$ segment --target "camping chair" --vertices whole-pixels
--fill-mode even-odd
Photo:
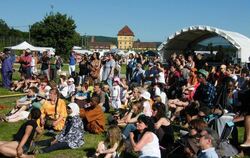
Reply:
[[[234,124],[232,121],[226,123],[221,135],[220,139],[219,140],[218,148],[216,150],[219,156],[224,158],[228,157],[232,157],[238,154],[238,150],[232,145],[230,144],[229,139],[230,136],[233,130],[235,125]]]

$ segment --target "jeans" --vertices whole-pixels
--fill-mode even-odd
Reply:
[[[55,139],[51,138],[53,139],[42,140],[42,141],[35,142],[35,145],[41,146],[45,147],[41,149],[41,152],[44,153],[52,152],[52,151],[64,149],[70,149],[69,145],[65,142],[58,142],[52,145],[51,146],[51,142]]]
[[[123,129],[123,134],[122,134],[124,138],[124,139],[128,139],[130,132],[132,132],[136,130],[136,128],[135,124],[127,124],[124,130]]]
[[[70,76],[74,76],[75,74],[75,65],[69,65],[69,74]]]

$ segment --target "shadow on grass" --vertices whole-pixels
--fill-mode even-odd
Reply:
[[[84,151],[86,152],[86,156],[89,157],[93,157],[95,153],[96,149],[94,148],[85,148]]]

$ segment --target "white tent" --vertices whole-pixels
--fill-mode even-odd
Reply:
[[[55,49],[51,47],[36,47],[32,45],[25,41],[15,46],[9,47],[5,47],[13,50],[23,50],[30,49],[32,51],[39,51],[41,53],[45,51],[48,51],[51,55],[55,55]]]
[[[35,47],[35,48],[31,50],[35,51],[39,51],[41,53],[45,51],[49,52],[51,55],[55,55],[55,49],[51,47]]]
[[[35,50],[35,47],[27,42],[25,41],[15,46],[9,47],[5,47],[13,50],[25,50],[26,49]]]
[[[93,52],[88,50],[76,49],[74,49],[72,50],[78,54],[86,54],[90,55],[94,53]]]
[[[235,32],[228,31],[213,27],[209,26],[190,26],[190,27],[182,29],[182,30],[176,32],[172,35],[168,37],[166,41],[165,41],[158,47],[158,51],[160,51],[161,52],[163,56],[167,56],[166,52],[171,51],[181,51],[185,50],[191,45],[199,42],[203,40],[211,37],[218,36],[222,37],[229,42],[237,49],[236,56],[241,59],[241,62],[247,62],[249,61],[250,53],[250,39],[247,37],[239,33]]]
[[[71,49],[76,50],[81,50],[83,48],[79,46],[73,46],[73,48]]]

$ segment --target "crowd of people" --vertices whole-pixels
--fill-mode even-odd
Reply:
[[[111,52],[100,57],[98,52],[88,55],[80,55],[72,51],[69,57],[69,73],[62,71],[63,61],[59,56],[54,56],[44,51],[41,57],[27,49],[20,57],[13,59],[9,50],[5,50],[0,56],[2,63],[2,86],[13,91],[21,91],[28,94],[17,100],[14,108],[8,113],[0,118],[0,121],[15,122],[22,120],[29,120],[20,127],[12,142],[0,142],[0,154],[11,157],[29,157],[28,153],[31,152],[31,148],[36,147],[32,154],[40,154],[62,149],[73,149],[81,147],[84,143],[84,130],[94,134],[107,133],[105,140],[98,143],[96,149],[95,157],[123,157],[124,153],[133,151],[138,157],[165,157],[177,154],[183,157],[213,158],[227,156],[235,156],[244,148],[250,147],[250,104],[248,100],[250,93],[249,68],[240,65],[220,64],[214,67],[208,64],[201,54],[172,54],[166,64],[161,63],[159,56],[148,57],[141,54],[130,54],[126,57],[121,57]],[[14,61],[20,64],[20,80],[12,82],[13,65]],[[51,139],[32,141],[35,134],[40,135],[45,130],[55,135]],[[245,129],[244,142],[239,145],[237,127],[242,125]],[[122,74],[122,65],[126,66],[126,74]],[[176,138],[175,132],[181,137]],[[104,117],[107,112],[109,117]],[[229,142],[229,136],[233,136]],[[38,71],[39,62],[41,66]]]

